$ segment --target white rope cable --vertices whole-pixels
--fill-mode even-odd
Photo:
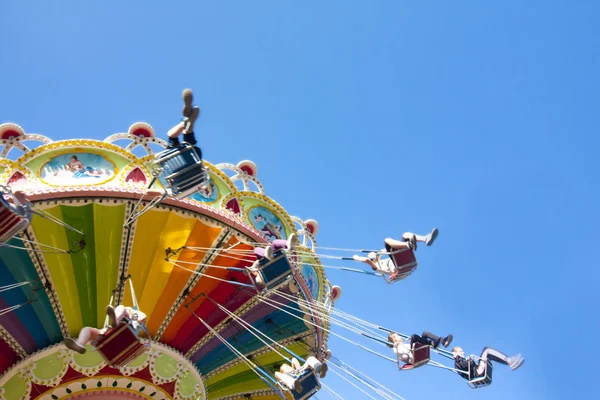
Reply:
[[[205,274],[200,272],[188,269],[182,266],[177,265],[176,263],[170,262],[172,264],[177,267],[185,270],[193,274],[199,275],[200,276],[204,276],[211,279],[217,280],[223,282],[225,282],[239,286],[251,288],[253,287],[252,285],[243,283],[242,282],[232,281],[223,279],[210,275]]]
[[[34,212],[41,217],[45,218],[66,228],[82,235],[86,235],[84,233],[69,225],[60,220],[56,217],[42,209],[34,204],[30,203],[32,207]]]
[[[265,372],[254,363],[242,353],[231,344],[225,340],[222,336],[207,323],[196,314],[195,312],[188,309],[191,313],[207,327],[207,329],[225,345],[235,354],[239,357],[249,366],[251,370],[255,373],[262,379],[266,379],[268,377],[262,376],[260,372]]]
[[[28,243],[37,245],[41,247],[45,247],[54,250],[56,250],[56,253],[69,253],[69,251],[41,243],[33,241],[23,238],[19,236],[15,236],[14,238],[19,240],[24,243]],[[45,252],[42,250],[40,250],[40,252]]]
[[[357,334],[365,336],[364,335],[365,332],[354,326],[350,324],[333,317],[325,311],[317,309],[319,307],[313,307],[312,303],[306,302],[304,305],[310,309],[312,313],[322,318],[323,320],[328,322],[333,325],[336,325],[349,330]],[[299,303],[303,302],[304,300],[300,298],[293,299],[286,296],[281,296],[286,293],[279,292],[278,294],[282,297],[294,301],[298,300]],[[377,333],[368,331],[368,333],[377,334]]]
[[[342,365],[338,365],[338,368],[344,369],[344,368],[349,370],[359,375],[363,378],[375,385],[379,386],[381,390],[389,393],[386,395],[398,398],[404,400],[401,396],[386,387],[377,381],[371,378],[362,372],[358,370],[350,365],[344,362],[336,357],[332,357],[336,361]]]
[[[333,307],[330,311],[321,303],[317,301],[311,302],[305,300],[299,297],[295,297],[279,290],[273,291],[280,296],[289,300],[296,301],[311,309],[312,312],[320,316],[324,319],[334,324],[338,324],[348,325],[348,324],[337,319],[332,319],[331,314],[344,318],[350,322],[354,322],[355,317],[350,315],[337,314]],[[369,333],[375,336],[380,336],[382,340],[388,341],[378,332],[376,332],[369,328],[356,323],[362,328],[366,329],[366,332],[362,331],[355,327],[349,327],[348,329],[360,334]]]
[[[256,334],[252,331],[255,331],[259,333],[284,349],[285,347],[265,334],[237,315],[213,300],[209,298],[212,302],[228,315],[232,317],[237,321],[247,328],[251,328],[250,333],[252,334],[273,351],[283,358],[283,359],[291,363],[291,360],[269,344],[262,339]]]
[[[334,369],[331,369],[331,371],[357,389],[370,398],[374,400],[378,400],[376,398],[372,396],[353,382],[348,379]]]
[[[320,382],[323,389],[324,389],[335,399],[343,400],[345,399],[330,388],[325,383],[321,382]]]
[[[181,264],[192,265],[197,266],[195,267],[201,266],[205,267],[205,271],[206,270],[210,268],[219,269],[236,270],[240,270],[238,271],[241,272],[245,270],[245,268],[238,267],[234,267],[222,266],[213,264],[197,262],[189,261],[180,261],[182,260],[175,261],[169,260],[168,262],[175,265],[176,264]],[[181,267],[184,268],[186,267]]]
[[[311,325],[317,328],[325,331],[334,336],[335,336],[356,346],[364,349],[368,351],[392,362],[396,363],[396,360],[386,356],[346,338],[343,336],[331,331],[331,330],[313,323],[315,322],[305,320],[304,318],[290,312],[279,307],[275,304],[270,303],[271,299],[266,298],[262,295],[258,295],[259,299],[263,302],[279,310],[295,317],[302,320]]]
[[[8,307],[4,309],[0,310],[0,316],[2,316],[9,313],[14,311],[28,304],[30,304],[30,302],[26,302],[26,303],[19,304],[14,306]]]
[[[395,398],[376,387],[370,383],[365,381],[350,371],[345,368],[338,365],[330,359],[328,365],[338,369],[342,372],[357,380],[359,382],[373,390],[382,397],[387,400],[395,400]]]
[[[26,285],[31,284],[32,281],[25,281],[17,283],[16,283],[0,287],[0,292],[8,291],[9,290],[20,287]]]

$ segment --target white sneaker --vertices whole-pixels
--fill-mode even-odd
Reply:
[[[513,370],[515,370],[519,368],[524,362],[525,361],[521,354],[517,354],[516,356],[512,357],[511,358],[511,362],[509,363],[509,367]]]
[[[269,259],[267,260],[271,260],[274,258],[274,254],[272,246],[271,247],[270,245],[265,248],[265,258]]]
[[[428,234],[425,241],[426,245],[428,246],[432,245],[436,238],[437,238],[439,231],[437,228],[434,228],[431,233]]]
[[[287,242],[287,249],[291,251],[295,249],[297,245],[297,234],[293,233],[288,237]]]

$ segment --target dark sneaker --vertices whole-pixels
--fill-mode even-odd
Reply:
[[[417,246],[416,235],[412,235],[410,239],[407,242],[409,247],[412,251],[416,251],[417,250]]]
[[[171,148],[176,147],[180,145],[179,138],[177,137],[169,137],[168,140],[168,148]]]
[[[67,348],[68,348],[81,354],[87,353],[86,352],[86,348],[75,341],[74,339],[70,338],[65,338],[63,342]]]
[[[112,305],[108,305],[106,308],[106,314],[108,315],[109,319],[109,325],[112,327],[116,327],[117,325],[117,323],[115,311],[114,307]]]
[[[444,339],[443,344],[445,348],[448,348],[451,343],[452,343],[453,339],[453,335],[451,334],[450,334]]]

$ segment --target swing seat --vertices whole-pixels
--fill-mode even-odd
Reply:
[[[133,321],[125,320],[125,322],[121,322],[118,326],[110,329],[104,334],[98,338],[94,344],[95,349],[99,352],[110,366],[117,368],[123,367],[135,359],[146,351],[147,345],[138,337],[139,327],[134,326]]]
[[[155,155],[154,166],[160,170],[160,175],[166,181],[168,194],[176,198],[181,199],[186,197],[198,191],[201,186],[209,183],[209,178],[208,173],[202,161],[192,145],[188,143],[183,143],[179,145],[165,150]]]
[[[291,266],[287,257],[283,250],[279,250],[275,252],[272,261],[265,258],[261,259],[258,268],[258,273],[262,275],[263,281],[265,286],[263,290],[269,290],[278,286],[289,279],[292,275]]]
[[[430,361],[430,346],[419,343],[414,343],[412,348],[413,358],[413,363],[407,363],[400,367],[400,370],[404,371],[409,370],[420,367],[426,364]]]
[[[285,387],[291,393],[294,400],[303,400],[307,399],[311,397],[320,390],[321,386],[317,376],[316,372],[311,369],[308,369],[294,376],[302,385],[302,389],[300,393]]]
[[[18,234],[24,231],[28,227],[31,222],[32,214],[30,207],[27,205],[16,205],[21,203],[10,193],[5,193],[0,195],[0,245],[5,243]],[[12,199],[16,204],[9,202],[8,199]]]
[[[413,250],[407,249],[398,250],[396,249],[392,249],[389,255],[396,269],[393,279],[383,275],[386,282],[391,284],[404,279],[413,273],[417,266],[417,262],[416,257]]]
[[[472,371],[469,371],[469,376],[470,378],[467,383],[470,388],[475,389],[484,387],[489,386],[492,382],[492,375],[493,371],[492,362],[488,360],[486,369],[484,374],[479,377],[476,373],[476,369]],[[475,358],[475,356],[470,356]]]

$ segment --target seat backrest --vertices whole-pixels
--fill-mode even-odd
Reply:
[[[419,343],[413,343],[413,365],[416,367],[426,364],[430,361],[430,346]]]
[[[165,179],[175,195],[191,190],[203,183],[207,178],[205,170],[202,161],[194,149],[190,144],[184,143],[183,144],[167,149],[155,155],[154,165],[160,167],[162,177]],[[188,194],[194,193],[193,190]]]
[[[476,369],[469,371],[470,378],[468,381],[468,385],[472,388],[479,388],[487,386],[492,383],[493,365],[491,361],[487,361],[487,365],[484,374],[480,375],[476,375]],[[483,362],[481,359],[479,362]]]
[[[390,255],[389,255],[397,269],[399,270],[399,275],[409,271],[417,265],[416,257],[413,251],[409,249],[397,250],[399,249],[394,249]]]
[[[145,344],[139,339],[130,323],[122,322],[117,327],[111,328],[104,334],[98,338],[94,344],[95,348],[105,359],[109,365],[119,367],[124,366],[143,353],[146,349]]]
[[[309,398],[320,389],[321,386],[318,379],[316,374],[313,370],[307,369],[295,378],[302,384],[302,389],[300,393],[299,393],[294,390],[290,390],[295,400],[304,400]]]
[[[269,288],[276,286],[288,278],[292,274],[291,267],[286,255],[281,249],[275,252],[273,260],[269,260],[264,257],[259,264],[259,269],[263,276],[266,287]]]
[[[31,221],[31,212],[27,210],[21,211],[18,207],[11,204],[0,194],[0,245],[6,242],[16,235],[20,233],[28,227]]]

